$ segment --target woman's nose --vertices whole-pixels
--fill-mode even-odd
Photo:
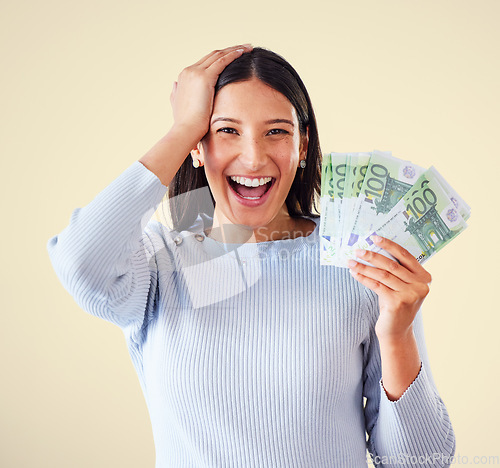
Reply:
[[[241,163],[248,169],[251,171],[256,172],[266,164],[267,160],[265,145],[255,138],[251,138],[245,143],[243,147],[239,158]]]

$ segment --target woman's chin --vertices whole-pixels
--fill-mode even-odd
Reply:
[[[278,210],[271,212],[268,210],[256,210],[250,213],[249,214],[247,209],[242,212],[238,210],[233,210],[230,217],[226,217],[232,224],[243,232],[248,230],[248,235],[254,233],[258,234],[260,230],[261,233],[271,228],[275,225],[280,228],[280,223],[275,223],[278,221],[280,210]]]
[[[272,218],[268,220],[263,218],[262,216],[255,217],[255,219],[251,219],[255,216],[235,216],[231,222],[236,226],[244,230],[251,231],[255,231],[266,227],[266,226],[272,219]]]

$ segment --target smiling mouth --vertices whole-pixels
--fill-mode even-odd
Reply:
[[[228,183],[234,192],[241,197],[248,200],[258,200],[267,193],[275,182],[276,179],[273,176],[270,181],[261,185],[255,186],[247,186],[237,182],[230,177],[226,177]]]

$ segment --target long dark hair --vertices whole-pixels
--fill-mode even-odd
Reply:
[[[222,87],[231,83],[245,81],[255,77],[285,96],[294,107],[298,118],[300,135],[305,136],[309,126],[309,139],[306,160],[306,167],[297,171],[286,200],[286,204],[290,217],[317,217],[317,201],[320,193],[321,163],[321,152],[316,120],[309,95],[301,79],[293,67],[281,56],[265,48],[255,47],[249,52],[244,53],[229,64],[219,76],[215,88],[215,96]],[[174,230],[180,231],[188,229],[200,213],[205,213],[212,218],[215,201],[209,187],[203,167],[193,168],[191,157],[187,157],[170,183],[168,192],[170,212]],[[211,198],[211,204],[206,194],[207,190]],[[206,190],[196,190],[206,186]]]

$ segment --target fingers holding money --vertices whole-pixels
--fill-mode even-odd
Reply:
[[[379,337],[403,335],[411,326],[415,316],[423,301],[429,292],[429,285],[431,281],[431,276],[411,255],[406,249],[385,238],[375,239],[376,244],[382,247],[401,263],[396,262],[379,253],[363,250],[356,251],[356,255],[365,261],[369,262],[372,266],[362,264],[351,260],[349,264],[350,271],[354,278],[362,284],[373,291],[379,296],[380,316],[377,323],[376,332]]]
[[[405,286],[411,282],[412,278],[412,274],[406,268],[381,254],[364,250],[357,250],[355,255],[364,261],[369,262],[372,266],[367,265],[351,260],[348,263],[350,270],[354,277],[361,275],[369,279],[364,281],[371,284],[371,289],[378,288],[377,282],[389,288],[394,291],[399,291],[403,290]]]
[[[391,266],[394,270],[405,276],[400,278],[409,283],[416,281],[422,282],[426,284],[430,284],[432,280],[430,273],[423,267],[409,251],[400,245],[386,238],[378,236],[373,236],[372,239],[376,245],[385,250],[395,258],[397,259],[400,264],[405,269],[399,268],[393,261]],[[403,272],[410,271],[414,276],[410,277]]]
[[[353,273],[361,274],[381,283],[394,291],[404,291],[410,285],[414,285],[418,289],[420,284],[427,286],[421,290],[427,289],[432,280],[431,276],[406,249],[386,238],[379,237],[374,239],[375,243],[397,259],[397,262],[388,258],[382,254],[366,250],[356,250],[356,256],[374,266],[365,265],[351,260],[349,262],[349,267]]]
[[[375,292],[380,296],[385,296],[400,290],[399,280],[384,270],[380,270],[376,268],[357,263],[351,260],[349,263],[350,272],[355,279],[368,288]]]

